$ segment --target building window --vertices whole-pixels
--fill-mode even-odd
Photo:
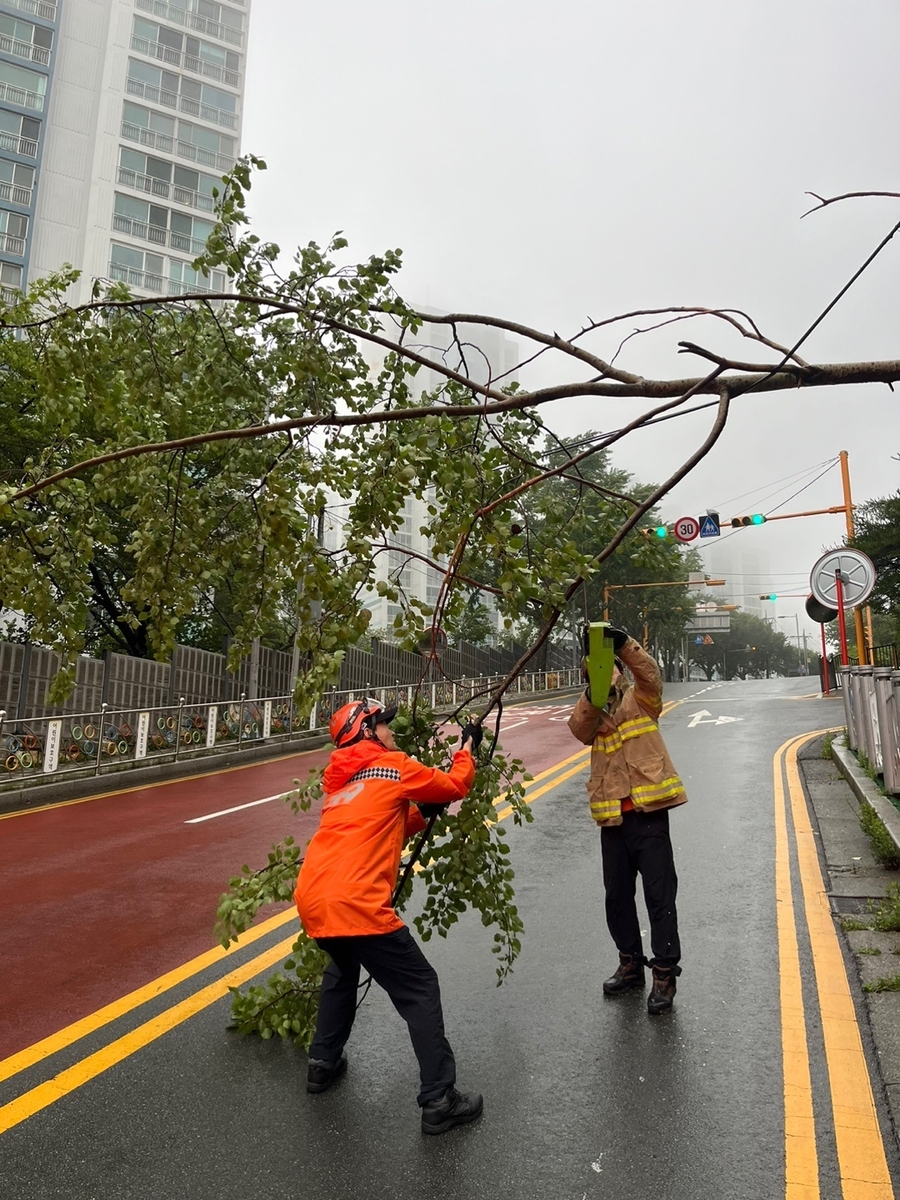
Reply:
[[[8,210],[0,209],[0,251],[17,256],[24,256],[25,250],[25,241],[28,230],[28,217],[22,214],[14,213]]]
[[[176,165],[174,169],[174,177],[173,198],[176,202],[213,213],[215,206],[214,190],[221,194],[223,187],[221,178]]]
[[[36,159],[41,126],[41,121],[0,108],[0,149]]]
[[[0,263],[0,286],[3,290],[10,289],[21,290],[23,281],[23,267],[19,265],[7,263]]]
[[[178,123],[178,154],[202,164],[214,167],[223,171],[230,171],[236,159],[235,138],[181,119]]]
[[[199,38],[183,34],[166,26],[135,16],[133,22],[132,49],[170,64],[217,80],[233,87],[240,87],[241,56],[236,52]]]
[[[121,146],[118,176],[118,183],[164,198],[169,198],[173,167],[170,162]]]
[[[126,89],[130,94],[170,108],[180,108],[183,113],[229,128],[236,128],[236,118],[237,96],[192,79],[183,78],[176,73],[133,59],[129,59],[128,74]]]
[[[128,139],[170,154],[173,150],[176,123],[175,118],[125,100],[123,108],[122,136]]]
[[[111,247],[110,262],[110,278],[160,295],[165,289],[165,261],[164,256],[132,247],[113,243]]]
[[[4,14],[0,13],[0,51],[44,65],[49,63],[53,34],[53,30]]]
[[[170,215],[170,226],[171,230],[169,243],[172,248],[196,255],[200,254],[205,250],[206,242],[215,227],[215,223],[173,211]]]
[[[205,276],[192,268],[190,264],[179,260],[169,259],[169,266],[170,294],[182,294],[190,292],[202,291],[223,292],[227,287],[227,278],[224,272],[214,271]]]
[[[204,252],[207,240],[215,227],[215,223],[168,209],[138,198],[116,193],[114,205],[113,228],[118,231],[145,240],[196,256]]]
[[[27,207],[31,203],[35,171],[33,167],[0,158],[0,200],[7,200]]]
[[[39,111],[43,109],[48,77],[31,70],[0,60],[0,101],[6,101]]]

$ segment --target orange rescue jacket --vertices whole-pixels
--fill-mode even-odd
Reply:
[[[313,938],[385,934],[404,927],[392,904],[404,841],[425,828],[425,822],[414,803],[448,803],[466,796],[476,773],[470,752],[457,750],[449,773],[425,766],[401,751],[388,751],[379,741],[366,740],[333,752],[323,776],[324,801],[319,828],[307,847],[294,895],[305,930]]]

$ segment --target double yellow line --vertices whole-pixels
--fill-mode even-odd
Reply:
[[[0,1107],[0,1135],[82,1086],[228,994],[230,987],[238,987],[288,956],[297,931],[258,955],[42,1083]],[[39,1064],[209,968],[225,960],[279,928],[297,921],[293,906],[246,932],[238,945],[227,950],[218,946],[22,1051],[0,1061],[0,1083]],[[531,803],[587,766],[590,747],[540,774],[526,784],[526,803]],[[498,812],[498,821],[513,811],[509,805]]]
[[[820,1200],[817,1141],[795,909],[791,882],[788,813],[793,827],[805,922],[809,936],[824,1043],[835,1138],[843,1200],[895,1200],[850,987],[824,881],[797,762],[800,746],[827,730],[788,739],[776,752],[774,763],[776,902],[781,997],[785,1124],[785,1200]]]

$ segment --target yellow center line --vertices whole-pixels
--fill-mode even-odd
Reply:
[[[296,917],[296,910],[292,907],[242,934],[239,944],[226,949],[219,946],[210,950],[38,1042],[0,1061],[0,1082],[36,1064],[165,992],[210,966],[240,951],[245,947]]]
[[[805,1011],[803,1004],[799,952],[791,880],[785,797],[782,769],[784,752],[799,740],[794,738],[778,748],[774,760],[775,869],[776,917],[779,961],[785,1127],[785,1200],[820,1200],[818,1165]]]
[[[228,994],[229,988],[239,986],[270,966],[286,957],[296,938],[292,935],[257,957],[67,1069],[0,1108],[0,1135],[64,1097]]]
[[[793,741],[786,750],[786,770],[805,911],[815,972],[829,1080],[843,1200],[895,1200],[853,1000],[819,862],[817,846],[797,765],[799,743],[820,734]]]

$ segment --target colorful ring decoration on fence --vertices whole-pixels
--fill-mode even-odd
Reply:
[[[66,748],[66,755],[69,760],[74,762],[78,761],[81,757],[82,752],[80,747],[75,743],[70,743]]]
[[[128,752],[128,743],[123,739],[116,743],[116,747],[119,754],[124,755]]]
[[[170,731],[175,729],[176,725],[176,720],[174,716],[170,716],[165,719],[165,728]]]
[[[84,731],[81,726],[76,725],[71,728],[71,735],[74,740],[79,742],[83,739]]]
[[[32,734],[26,734],[23,739],[23,744],[27,750],[34,750],[38,745],[38,739]]]
[[[19,738],[14,736],[7,739],[6,748],[13,753],[16,753],[21,747],[21,742]]]
[[[128,722],[123,722],[120,726],[118,731],[122,738],[127,740],[132,737],[132,730]]]
[[[88,757],[95,757],[97,750],[97,743],[91,740],[86,740],[83,745],[84,754]]]
[[[203,737],[202,729],[195,729],[191,735],[193,743],[200,743]]]
[[[160,748],[165,747],[166,741],[165,736],[161,733],[154,734],[152,740],[155,747]]]
[[[91,724],[86,724],[84,727],[84,737],[88,740],[92,740],[96,737],[97,731],[95,727]]]
[[[157,728],[162,732],[166,727],[166,718],[160,717],[157,720]]]
[[[117,743],[110,740],[105,743],[102,750],[109,756],[115,756],[118,752]]]
[[[201,730],[205,723],[203,718],[198,715],[193,718],[193,727],[197,730]]]
[[[175,744],[176,740],[176,734],[173,729],[168,729],[164,735],[164,739],[166,744],[170,746]]]
[[[22,751],[18,756],[20,762],[23,768],[27,769],[33,765],[35,760],[31,753],[27,751]]]
[[[19,769],[19,760],[15,754],[10,754],[5,760],[5,766],[8,771],[13,771]]]
[[[192,732],[189,730],[184,730],[182,733],[182,740],[184,744],[192,744]]]

